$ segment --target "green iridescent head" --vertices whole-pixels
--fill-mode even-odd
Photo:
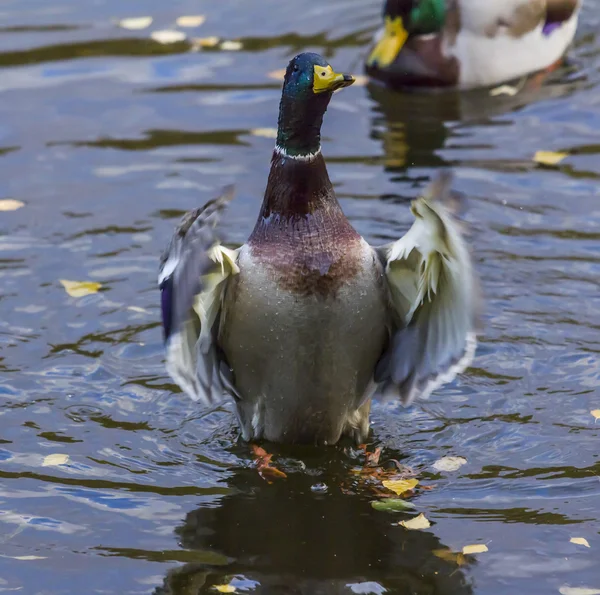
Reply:
[[[371,67],[385,68],[394,62],[409,37],[417,35],[425,35],[440,32],[444,26],[447,11],[446,0],[386,0],[384,8],[384,29],[383,34],[369,57],[367,64]]]
[[[314,53],[302,53],[293,58],[288,65],[284,80],[279,116],[277,143],[278,148],[290,156],[301,156],[316,153],[320,147],[320,132],[323,116],[334,91],[350,85],[355,81],[351,74],[337,74],[324,58]]]

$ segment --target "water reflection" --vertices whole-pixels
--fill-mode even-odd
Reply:
[[[347,593],[397,593],[453,595],[467,595],[472,593],[471,585],[455,562],[439,558],[439,551],[446,548],[435,535],[435,526],[426,531],[410,531],[398,526],[398,520],[409,517],[374,511],[368,494],[356,495],[345,493],[339,487],[351,477],[352,462],[338,450],[335,455],[309,452],[303,460],[307,469],[289,473],[287,480],[266,484],[253,469],[237,470],[228,483],[233,492],[221,499],[216,506],[203,506],[188,513],[183,524],[175,530],[182,547],[213,559],[206,562],[193,562],[169,572],[155,595],[188,595],[214,592],[213,586],[231,583],[239,587],[253,587],[252,592],[270,594],[329,595]],[[327,480],[327,492],[314,493],[314,485]]]

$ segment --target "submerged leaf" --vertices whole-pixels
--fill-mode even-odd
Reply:
[[[559,593],[562,595],[600,595],[600,589],[587,588],[583,587],[574,587],[564,586],[559,589]]]
[[[201,26],[206,20],[206,16],[202,15],[189,15],[187,16],[181,16],[176,19],[176,24],[181,27],[187,27],[192,28]]]
[[[0,199],[0,211],[13,211],[23,207],[25,203],[21,201],[14,199]]]
[[[488,547],[484,544],[474,544],[472,545],[467,545],[462,548],[462,553],[465,555],[483,553],[488,551]]]
[[[456,456],[445,456],[438,460],[433,464],[433,468],[438,471],[452,472],[458,470],[462,466],[468,462],[465,458]]]
[[[419,484],[418,480],[414,479],[401,479],[399,480],[384,480],[382,483],[384,487],[394,492],[398,495],[400,495],[415,488]]]
[[[71,297],[81,297],[97,293],[101,286],[101,284],[97,282],[85,281],[73,281],[61,279],[60,282]]]
[[[410,502],[401,499],[393,498],[383,500],[375,501],[371,501],[371,505],[375,510],[385,512],[400,512],[415,509],[415,505]]]
[[[234,593],[237,591],[236,590],[235,586],[228,584],[226,585],[214,585],[214,589],[221,593]]]
[[[153,22],[153,18],[150,16],[144,16],[140,17],[136,17],[123,19],[118,22],[119,26],[125,29],[132,30],[139,30],[147,28]]]
[[[572,537],[570,540],[571,543],[579,545],[582,545],[588,548],[590,548],[589,542],[584,538],[580,537]]]
[[[429,528],[431,524],[424,514],[420,513],[417,517],[406,521],[401,521],[399,524],[407,529],[412,530],[417,530]]]
[[[537,163],[544,165],[552,166],[557,165],[570,155],[564,152],[542,151],[537,151],[532,159]]]
[[[591,411],[591,414],[595,419],[596,420],[600,419],[600,409],[596,409]]]
[[[65,454],[52,454],[46,456],[42,462],[42,466],[55,466],[65,464],[69,461],[69,455]]]
[[[151,33],[151,38],[155,41],[162,44],[171,44],[179,42],[185,41],[186,37],[186,34],[182,32],[174,30],[159,30]]]
[[[466,564],[466,560],[462,552],[455,552],[448,548],[443,548],[431,551],[437,557],[448,562],[456,563],[459,566]]]

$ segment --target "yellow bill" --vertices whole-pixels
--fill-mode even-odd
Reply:
[[[401,17],[392,18],[386,15],[385,20],[385,26],[383,35],[381,39],[377,44],[368,59],[368,66],[376,66],[380,68],[384,68],[390,65],[397,57],[408,38],[408,33]]]
[[[324,66],[314,65],[314,74],[313,89],[314,93],[331,92],[344,87],[352,85],[355,81],[354,77],[349,74],[342,74],[334,72],[331,66]]]

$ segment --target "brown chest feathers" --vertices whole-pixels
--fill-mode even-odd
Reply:
[[[309,161],[294,160],[276,153],[273,158],[272,165],[264,201],[256,226],[248,241],[254,258],[269,269],[274,279],[281,288],[305,296],[313,295],[323,298],[334,297],[343,284],[355,277],[360,272],[362,244],[361,239],[343,213],[334,193],[321,154]]]

